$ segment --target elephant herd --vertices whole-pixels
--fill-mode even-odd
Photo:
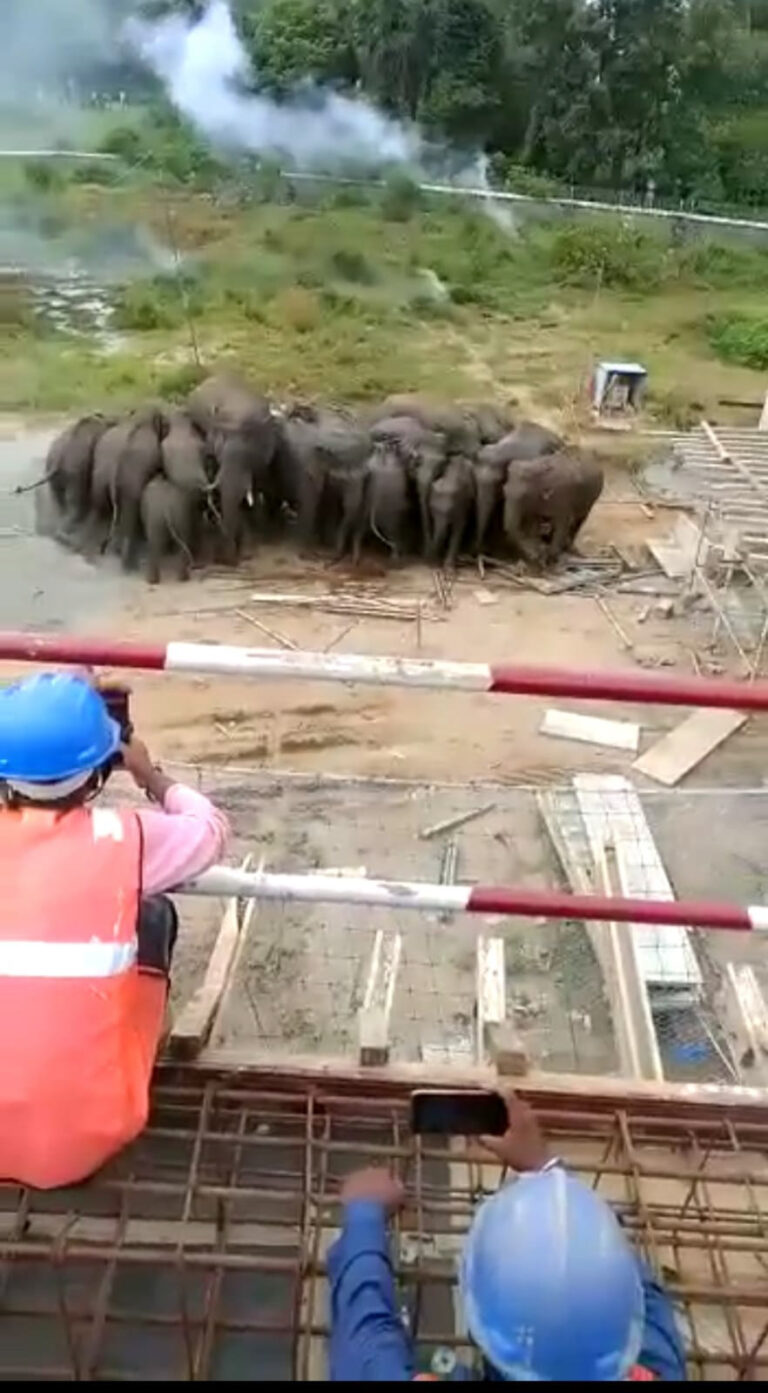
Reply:
[[[118,419],[95,414],[82,417],[55,439],[46,458],[45,481],[49,504],[44,529],[90,555],[116,548],[128,570],[143,556],[148,581],[157,582],[166,563],[178,578],[187,578],[192,564],[217,557],[234,565],[256,531],[272,533],[292,519],[302,549],[325,545],[358,563],[364,543],[381,544],[396,558],[420,553],[434,564],[455,567],[460,550],[503,553],[536,566],[548,564],[569,548],[603,488],[602,470],[567,449],[556,435],[531,421],[512,422],[503,409],[486,404],[463,408],[436,404],[417,396],[393,396],[364,417],[320,407],[295,405],[278,409],[238,378],[218,374],[203,381],[180,408],[146,407]]]

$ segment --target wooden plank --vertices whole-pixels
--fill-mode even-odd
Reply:
[[[397,931],[376,930],[362,1006],[358,1013],[359,1064],[365,1067],[380,1067],[388,1063],[390,1048],[390,1023],[396,983],[402,948],[402,937]]]
[[[737,1045],[737,1055],[742,1078],[751,1083],[768,1084],[768,1008],[753,968],[747,964],[736,964],[729,962],[726,966],[726,981],[731,994],[726,1003],[729,1010]]]
[[[637,1077],[649,1080],[664,1080],[663,1067],[647,989],[639,964],[635,939],[631,926],[613,922],[602,926],[607,935],[611,969],[606,976],[622,1076]],[[596,864],[597,877],[601,890],[610,897],[619,893],[616,859],[613,847],[603,844],[599,849]]]
[[[614,849],[621,893],[626,898],[673,900],[675,896],[636,790],[629,780],[621,776],[584,774],[574,776],[573,783],[595,860],[602,845],[610,845]],[[653,1000],[655,993],[661,992],[667,1002],[671,988],[678,994],[678,1003],[695,1004],[701,987],[701,972],[686,929],[679,926],[635,925],[632,929],[636,955],[643,978]]]
[[[674,786],[692,769],[698,765],[705,757],[745,724],[747,717],[744,713],[723,709],[703,709],[695,712],[655,744],[634,762],[633,769],[666,786]]]
[[[570,739],[633,752],[638,752],[640,728],[636,723],[608,719],[550,708],[545,713],[540,729],[540,733],[554,737]]]
[[[174,1024],[168,1043],[170,1053],[185,1059],[196,1057],[210,1037],[218,1010],[226,991],[236,957],[241,934],[238,900],[234,897],[226,901],[219,932],[210,957],[203,982],[182,1009]],[[251,858],[247,856],[239,869],[248,870]]]

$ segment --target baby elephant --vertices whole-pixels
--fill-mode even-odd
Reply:
[[[196,500],[190,492],[180,488],[162,475],[157,475],[146,484],[141,497],[141,517],[146,543],[146,555],[145,572],[148,583],[157,584],[161,578],[162,562],[166,556],[171,556],[176,579],[188,581],[193,557]]]

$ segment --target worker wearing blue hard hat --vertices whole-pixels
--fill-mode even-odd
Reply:
[[[226,820],[203,795],[167,777],[132,733],[125,703],[118,721],[88,675],[45,673],[0,689],[0,1058],[0,1178],[44,1189],[83,1180],[142,1130],[147,1118],[151,1072],[165,1027],[170,963],[177,930],[176,910],[164,892],[203,871],[219,857],[226,839]],[[117,766],[123,769],[154,806],[141,809],[104,807],[94,801]]]
[[[465,1242],[460,1269],[460,1289],[467,1329],[481,1357],[478,1374],[458,1364],[445,1376],[460,1381],[619,1381],[639,1379],[685,1380],[685,1359],[670,1299],[650,1269],[634,1254],[609,1204],[550,1155],[536,1117],[528,1104],[513,1096],[508,1099],[508,1130],[502,1138],[483,1138],[483,1143],[516,1177],[479,1205]],[[404,1188],[386,1170],[370,1169],[349,1175],[342,1190],[342,1234],[328,1254],[332,1315],[330,1374],[332,1381],[408,1381],[440,1376],[418,1371],[413,1343],[401,1316],[389,1248],[388,1219],[404,1204]]]

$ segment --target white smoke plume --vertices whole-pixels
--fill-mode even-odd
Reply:
[[[247,151],[276,158],[306,170],[335,170],[354,163],[374,166],[417,162],[421,146],[419,134],[386,116],[364,101],[309,84],[296,90],[287,100],[279,102],[266,94],[246,90],[254,75],[226,0],[211,0],[200,19],[173,14],[153,22],[133,18],[126,26],[127,37],[143,60],[162,81],[174,106],[214,144],[225,149]]]

